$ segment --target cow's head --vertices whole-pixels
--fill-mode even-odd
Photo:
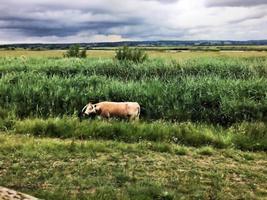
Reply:
[[[93,119],[96,115],[96,111],[97,113],[96,109],[96,105],[94,105],[91,103],[87,104],[79,113],[78,116],[80,119],[81,121],[82,119],[83,118],[87,116],[88,117],[93,117]]]
[[[83,112],[84,114],[89,116],[90,115],[98,113],[97,112],[96,107],[97,106],[91,103],[90,103],[88,104],[84,107]]]

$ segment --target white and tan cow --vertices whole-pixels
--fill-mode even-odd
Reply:
[[[85,106],[82,110],[82,114],[87,116],[94,115],[98,115],[104,118],[116,117],[121,118],[132,120],[138,120],[140,115],[140,105],[136,102],[110,102],[104,101],[106,102],[102,102],[95,104],[90,103]]]

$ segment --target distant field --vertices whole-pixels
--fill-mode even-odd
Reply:
[[[196,46],[192,46],[188,45],[186,46],[180,45],[182,46],[140,46],[137,48],[141,48],[147,50],[153,50],[158,51],[171,50],[182,51],[186,50],[195,51],[267,51],[267,45],[228,45],[222,46],[214,45],[209,45],[205,46],[205,45]],[[94,49],[103,50],[112,50],[118,47],[94,47]]]
[[[61,50],[48,50],[40,51],[22,50],[13,50],[15,51],[9,50],[0,50],[0,57],[10,56],[13,57],[19,56],[34,57],[63,57],[63,53],[67,51]],[[101,58],[109,58],[114,57],[115,54],[114,51],[105,50],[97,51],[99,50],[95,50],[91,51],[87,51],[88,57]]]
[[[230,57],[267,57],[267,51],[226,51],[190,51],[184,50],[186,51],[170,50],[161,50],[157,49],[159,50],[151,50],[147,51],[148,55],[152,58],[162,58],[178,60],[203,57],[225,57],[223,56]],[[10,56],[13,57],[19,56],[34,57],[63,57],[64,50],[54,50],[42,51],[20,50],[0,50],[0,57]],[[111,49],[112,50],[88,50],[86,55],[90,58],[113,58],[115,54],[115,51]]]

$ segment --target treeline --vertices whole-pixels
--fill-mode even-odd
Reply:
[[[96,47],[103,47],[101,48],[110,47],[132,46],[137,47],[135,46],[146,47],[162,47],[169,46],[173,47],[174,46],[178,48],[181,47],[183,48],[188,47],[197,47],[201,48],[202,47],[205,49],[206,46],[210,47],[219,46],[225,47],[229,46],[240,47],[248,46],[248,49],[252,46],[258,45],[264,47],[262,48],[266,50],[263,45],[267,45],[267,40],[260,40],[238,41],[216,40],[197,40],[193,41],[133,41],[113,42],[91,43],[79,43],[80,46],[88,49]],[[0,45],[0,49],[3,48],[7,49],[10,48],[20,48],[36,50],[47,49],[67,49],[72,45],[76,45],[74,44],[66,44],[62,43],[56,44],[41,44],[35,43],[37,44],[12,44]]]

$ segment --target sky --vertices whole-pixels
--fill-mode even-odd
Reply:
[[[15,43],[56,43],[101,42],[112,42],[134,40],[142,41],[151,40],[252,40],[267,39],[267,0],[1,0],[0,7],[0,44]]]

